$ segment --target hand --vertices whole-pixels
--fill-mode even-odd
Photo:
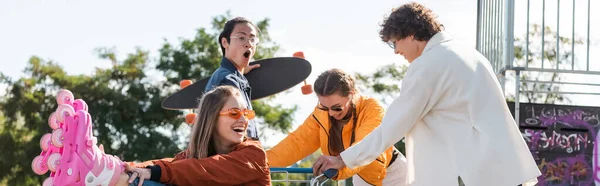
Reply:
[[[128,182],[129,183],[131,184],[135,179],[135,178],[139,178],[138,186],[142,186],[144,180],[149,179],[150,179],[151,175],[150,169],[144,168],[136,168],[129,166],[131,165],[126,164],[126,169],[128,172],[132,172]]]
[[[257,68],[261,67],[260,66],[260,64],[255,64],[253,65],[249,65],[248,67],[244,68],[244,72],[243,73],[244,75],[248,73],[254,69]]]
[[[345,165],[345,164],[340,156],[329,156],[323,155],[322,157],[321,155],[313,165],[313,176],[317,176],[329,169],[338,169],[338,170],[346,166]]]

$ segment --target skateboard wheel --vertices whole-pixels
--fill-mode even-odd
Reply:
[[[56,99],[58,105],[63,104],[71,104],[74,98],[74,96],[71,91],[64,89],[63,89],[58,92]]]
[[[43,157],[39,155],[35,157],[32,162],[32,169],[36,174],[41,175],[46,174],[48,171],[48,167],[43,164]]]
[[[78,99],[74,101],[73,102],[73,109],[76,111],[82,110],[87,112],[88,111],[88,107],[86,103],[82,99]]]
[[[61,155],[58,153],[53,153],[48,157],[47,166],[48,164],[48,169],[53,172],[56,172],[56,169],[60,163]]]
[[[304,59],[305,58],[303,52],[299,51],[297,53],[296,51],[293,55],[293,57],[296,57]]]
[[[52,145],[53,145],[59,148],[63,147],[63,139],[62,141],[63,135],[63,129],[61,128],[62,129],[57,129],[53,131],[51,137],[51,141]]]
[[[196,114],[194,113],[189,113],[191,114],[187,114],[185,119],[188,124],[192,125],[196,117]]]
[[[53,186],[54,180],[54,178],[53,177],[49,177],[45,179],[42,185],[43,186]]]
[[[61,123],[57,120],[56,116],[56,112],[54,112],[49,116],[48,123],[50,127],[50,128],[54,130],[59,128],[60,124]]]
[[[69,116],[73,116],[75,112],[72,106],[66,104],[62,104],[58,106],[56,113],[57,113],[56,117],[57,119],[60,123],[64,123],[64,121],[65,117]]]
[[[313,91],[312,86],[308,84],[301,87],[302,94],[307,95],[312,93]]]
[[[44,134],[40,140],[40,147],[42,150],[43,151],[47,151],[51,143],[51,136],[53,136],[49,133],[45,134]]]
[[[181,89],[185,88],[193,83],[192,82],[191,80],[183,80],[181,81],[180,82],[180,87]]]

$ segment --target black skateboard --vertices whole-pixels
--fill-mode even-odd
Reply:
[[[293,87],[302,82],[310,75],[312,68],[310,63],[304,59],[301,51],[294,54],[295,57],[279,57],[260,60],[252,62],[249,65],[258,64],[262,65],[245,75],[248,80],[251,87],[251,99],[255,100],[267,97],[281,92]],[[205,87],[210,77],[208,77],[192,84],[190,80],[181,83],[182,89],[165,99],[162,103],[162,107],[169,110],[196,109],[198,102],[204,93]],[[304,94],[310,94],[312,90],[308,91],[306,90],[311,89],[310,85],[305,85],[302,89]]]

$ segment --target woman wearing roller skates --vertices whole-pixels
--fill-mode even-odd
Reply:
[[[40,143],[42,150],[41,154],[32,161],[32,168],[36,174],[42,175],[51,170],[50,176],[44,181],[43,186],[84,185],[121,186],[164,185],[270,185],[270,174],[265,153],[259,141],[246,138],[246,130],[248,126],[248,120],[254,119],[254,111],[247,109],[246,103],[239,90],[232,86],[220,86],[205,94],[200,101],[189,144],[186,150],[178,154],[173,158],[167,158],[149,161],[131,166],[112,155],[105,154],[101,145],[97,147],[95,138],[92,134],[92,120],[87,110],[87,106],[82,99],[73,100],[72,92],[63,89],[57,97],[58,106],[57,111],[50,116],[49,125],[55,130],[50,134],[44,135]]]
[[[197,113],[197,117],[194,123],[188,148],[171,159],[153,160],[136,165],[140,168],[127,167],[129,174],[121,179],[127,179],[129,184],[138,186],[145,185],[212,185],[270,185],[270,174],[265,153],[259,141],[246,138],[246,130],[248,126],[248,120],[254,119],[254,111],[246,109],[246,103],[238,89],[231,86],[219,86],[205,94],[200,101]]]

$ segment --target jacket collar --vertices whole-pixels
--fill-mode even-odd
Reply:
[[[236,73],[236,74],[239,73],[239,72],[235,66],[233,62],[224,57],[223,57],[220,63],[220,66],[226,69]]]
[[[427,43],[423,51],[424,52],[425,52],[429,50],[435,46],[439,45],[439,44],[447,42],[452,40],[453,38],[448,34],[443,31],[439,31],[441,32],[436,33]]]

